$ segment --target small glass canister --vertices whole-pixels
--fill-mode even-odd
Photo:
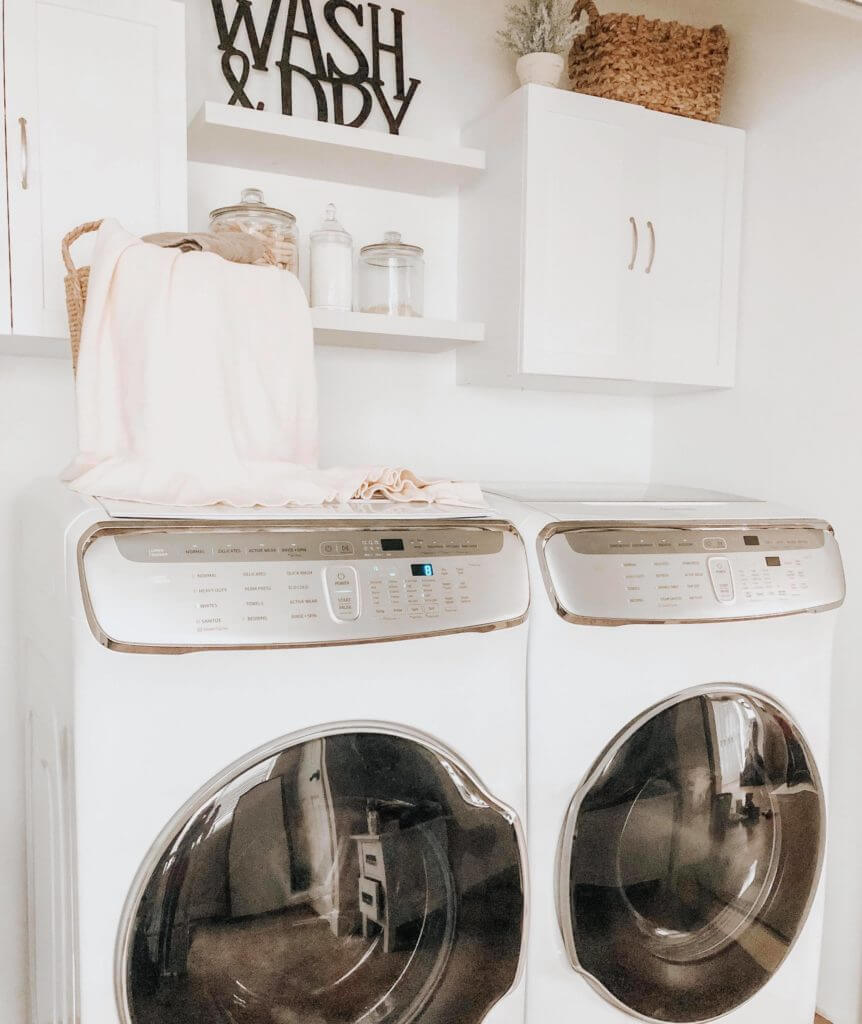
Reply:
[[[420,247],[403,243],[399,232],[387,232],[382,243],[362,247],[360,262],[360,307],[362,312],[395,316],[422,317],[424,313],[424,277],[425,271],[424,250]]]
[[[353,299],[353,239],[338,221],[336,207],[331,203],[327,208],[324,222],[320,229],[312,233],[310,240],[311,263],[310,274],[311,306],[317,308],[351,312]]]
[[[270,250],[276,265],[297,275],[299,268],[297,223],[293,213],[265,205],[263,192],[255,187],[243,190],[240,203],[212,211],[210,215],[210,230],[214,233],[233,231],[241,231],[260,239]]]

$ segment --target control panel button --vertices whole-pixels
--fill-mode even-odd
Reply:
[[[728,546],[727,540],[722,537],[708,537],[703,539],[703,548],[708,551],[720,551],[727,550]]]
[[[348,566],[330,566],[325,569],[326,588],[330,611],[337,622],[353,622],[359,618],[360,610],[358,577],[355,568]]]
[[[713,557],[708,560],[708,568],[716,598],[723,604],[732,604],[735,599],[735,592],[733,576],[730,562],[727,557]]]

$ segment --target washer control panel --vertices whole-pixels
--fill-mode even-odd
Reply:
[[[372,525],[248,527],[194,526],[178,528],[105,526],[85,541],[81,564],[85,608],[95,635],[106,645],[123,648],[173,648],[283,646],[360,642],[460,631],[513,623],[524,618],[529,604],[528,574],[522,541],[510,524],[470,520],[455,524],[377,523]]]
[[[674,524],[641,527],[562,524],[548,528],[540,539],[539,550],[546,582],[559,609],[568,618],[606,624],[647,622],[706,621],[773,616],[820,610],[841,604],[846,591],[839,548],[830,529],[824,525],[793,524],[744,527]]]

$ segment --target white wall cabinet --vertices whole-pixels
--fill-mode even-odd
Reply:
[[[8,203],[1,201],[4,197],[4,188],[7,177],[6,155],[7,149],[6,139],[2,138],[0,148],[0,335],[11,333],[11,301],[8,222]],[[5,110],[5,82],[0,74],[0,110]],[[0,12],[2,12],[2,3],[0,3]]]
[[[638,107],[532,85],[518,92],[464,134],[466,143],[487,148],[487,174],[461,192],[460,303],[466,316],[487,321],[486,341],[459,355],[459,381],[525,387],[656,392],[733,386],[734,379],[744,147],[744,132],[653,112]]]
[[[9,156],[8,193],[11,293],[11,330],[15,334],[62,338],[67,332],[60,243],[63,235],[77,224],[109,215],[118,218],[130,231],[184,230],[187,224],[184,5],[167,0],[5,0],[6,139]],[[90,242],[82,240],[75,258],[87,263]],[[6,274],[0,284],[0,321],[4,316]]]

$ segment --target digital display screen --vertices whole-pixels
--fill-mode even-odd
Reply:
[[[776,556],[766,556],[766,565],[769,567],[781,567],[781,561],[780,557]]]
[[[387,552],[404,551],[404,541],[401,539],[381,539],[381,547],[382,551]]]
[[[749,547],[760,546],[760,540],[758,536],[744,536],[743,540],[745,545]]]
[[[414,564],[411,567],[413,577],[430,577],[434,576],[433,565],[426,563]]]

